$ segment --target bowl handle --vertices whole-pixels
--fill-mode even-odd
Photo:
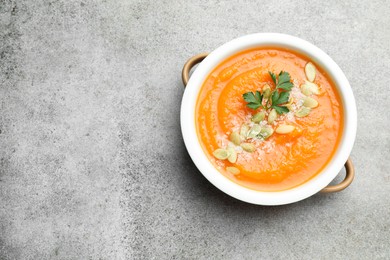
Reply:
[[[324,193],[332,193],[341,191],[348,187],[352,182],[354,178],[355,173],[354,172],[354,167],[350,158],[349,158],[345,164],[346,172],[346,174],[344,180],[340,183],[336,185],[327,186],[319,192]]]
[[[346,171],[346,175],[343,181],[337,185],[327,186],[319,192],[324,193],[332,193],[341,191],[348,187],[352,182],[354,178],[354,168],[351,159],[348,159],[346,163],[345,164]],[[202,53],[192,57],[187,61],[183,67],[182,72],[182,79],[184,86],[186,86],[189,80],[190,76],[189,74],[191,69],[197,64],[201,62],[208,54],[209,53]]]
[[[182,74],[182,79],[184,86],[186,86],[189,80],[189,75],[190,71],[194,66],[202,61],[208,54],[209,53],[202,53],[192,57],[187,61],[183,67]]]

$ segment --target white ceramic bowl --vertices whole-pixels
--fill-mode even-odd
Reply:
[[[258,33],[241,37],[233,40],[221,46],[212,52],[201,62],[192,75],[185,89],[181,106],[181,128],[185,144],[189,154],[195,164],[202,174],[216,187],[227,194],[237,199],[250,203],[261,205],[281,205],[296,202],[309,197],[318,192],[328,185],[336,176],[340,171],[349,157],[355,140],[357,124],[357,114],[355,100],[349,82],[340,68],[327,54],[317,47],[310,43],[299,38],[283,34],[269,33]],[[339,146],[333,157],[326,167],[315,177],[309,181],[297,187],[287,190],[275,192],[268,192],[252,190],[235,183],[227,178],[216,169],[209,160],[203,150],[197,135],[195,120],[195,107],[199,92],[206,78],[213,69],[227,58],[241,51],[262,46],[269,46],[282,47],[296,51],[303,54],[308,57],[325,70],[334,82],[336,87],[340,94],[342,102],[344,114],[344,128]]]

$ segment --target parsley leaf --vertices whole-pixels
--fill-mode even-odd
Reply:
[[[259,91],[256,91],[255,97],[256,95],[256,100],[258,100],[261,105],[263,97]]]
[[[275,85],[276,85],[276,75],[272,72],[268,71],[270,72],[268,72],[272,79]]]
[[[248,93],[243,94],[243,97],[246,102],[248,102],[247,106],[250,108],[255,110],[262,106],[262,101],[263,97],[261,93],[258,91],[254,92],[256,93],[250,92],[246,92]]]
[[[287,103],[289,99],[289,94],[290,96],[289,92],[282,92],[281,94],[280,92],[279,98],[274,102],[273,100],[273,103],[271,104],[276,105]]]
[[[280,94],[279,93],[278,91],[274,91],[272,94],[271,98],[272,102],[272,104],[276,104],[279,99]]]
[[[259,108],[260,106],[261,108],[261,105],[257,103],[249,103],[246,105],[250,108],[255,110]]]
[[[288,72],[282,71],[279,74],[278,80],[278,84],[287,83],[285,82],[290,82],[291,80],[290,74]]]
[[[273,107],[278,114],[288,113],[289,111],[290,110],[286,107],[282,106],[275,106]]]
[[[289,112],[289,109],[287,107],[281,106],[280,105],[288,102],[289,98],[289,92],[282,92],[280,93],[276,90],[273,91],[271,98],[272,103],[271,108],[274,108],[278,114],[287,113]]]
[[[282,71],[279,73],[278,80],[278,84],[276,86],[277,89],[282,89],[288,91],[290,91],[293,87],[293,83],[292,85],[290,74],[287,72]]]
[[[285,82],[287,83],[278,84],[277,87],[278,89],[282,89],[288,91],[289,91],[293,88],[293,84],[290,82]]]
[[[251,92],[248,92],[244,94],[243,93],[243,97],[245,101],[250,103],[251,102],[257,102],[255,95]]]

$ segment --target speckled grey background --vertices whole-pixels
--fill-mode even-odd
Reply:
[[[390,3],[386,1],[231,1],[104,1],[43,1],[39,0],[19,1],[0,0],[0,259],[279,259],[390,259],[390,177],[389,172],[390,150],[389,98],[390,44]],[[357,176],[352,186],[339,194],[317,195],[296,204],[277,207],[263,207],[246,204],[226,196],[211,185],[195,168],[184,147],[179,126],[179,111],[183,89],[180,79],[181,66],[191,55],[211,50],[236,37],[255,32],[283,32],[303,38],[325,50],[340,66],[350,80],[358,105],[358,130],[356,143],[351,156],[356,166]]]

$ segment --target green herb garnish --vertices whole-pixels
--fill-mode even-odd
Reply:
[[[250,108],[255,110],[262,106],[263,95],[258,91],[254,92],[256,93],[248,92],[244,94],[243,93],[243,97],[246,102],[248,102],[247,106]]]
[[[260,91],[252,92],[248,92],[242,95],[244,99],[248,104],[246,105],[250,108],[255,110],[261,107],[262,108],[267,109],[274,108],[278,114],[288,113],[289,109],[283,105],[289,101],[290,92],[293,87],[293,83],[291,82],[291,78],[289,72],[281,71],[278,76],[273,73],[269,71],[269,75],[270,75],[275,85],[275,89],[271,93],[270,98],[267,99],[263,106],[263,95]]]
[[[289,91],[293,88],[293,84],[292,84],[290,75],[288,72],[282,71],[281,71],[278,76],[278,80],[276,76],[273,72],[269,72],[270,75],[272,79],[276,86],[276,89],[282,89],[288,91]]]

